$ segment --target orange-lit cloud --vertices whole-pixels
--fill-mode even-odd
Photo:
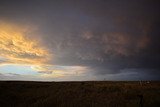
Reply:
[[[3,63],[5,64],[9,63],[16,64],[42,64],[48,61],[49,55],[49,53],[46,48],[42,47],[39,42],[28,37],[30,36],[26,35],[29,34],[26,28],[22,26],[18,26],[11,23],[8,23],[0,21],[0,56],[2,60],[0,61],[2,65]]]

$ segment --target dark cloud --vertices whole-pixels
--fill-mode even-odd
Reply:
[[[54,56],[54,59],[50,63],[57,65],[78,65],[87,66],[91,68],[93,73],[97,75],[112,74],[118,74],[122,72],[134,71],[131,69],[135,69],[134,72],[139,72],[147,78],[150,78],[147,75],[153,74],[152,80],[156,75],[156,78],[160,77],[160,75],[158,72],[160,69],[160,42],[159,44],[160,36],[160,19],[160,2],[157,0],[154,1],[150,0],[137,0],[131,1],[125,0],[121,1],[115,0],[81,0],[77,1],[73,0],[54,1],[50,0],[42,1],[43,0],[26,1],[18,0],[10,1],[6,0],[0,2],[0,18],[2,19],[9,20],[14,22],[26,24],[31,23],[39,26],[39,31],[43,42],[49,49]]]

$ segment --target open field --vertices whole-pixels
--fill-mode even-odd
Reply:
[[[149,83],[144,82],[140,86],[140,82],[109,82],[105,81],[83,82],[31,82],[5,81],[1,81],[0,84],[0,107],[142,107],[140,106],[147,107],[160,107],[160,82],[153,82],[153,81]]]

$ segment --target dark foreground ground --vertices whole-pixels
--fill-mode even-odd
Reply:
[[[8,81],[8,82],[1,81],[0,84],[0,107],[142,107],[140,106],[147,107],[160,107],[160,82],[153,82],[153,81],[149,83],[144,82],[141,86],[139,82],[107,82],[103,81],[99,82],[15,82]]]

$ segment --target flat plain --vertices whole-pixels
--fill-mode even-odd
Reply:
[[[141,82],[137,81],[96,81],[74,82],[43,82],[21,81],[1,81],[0,84],[0,107],[160,107],[160,82],[156,81],[145,82],[145,81]]]

